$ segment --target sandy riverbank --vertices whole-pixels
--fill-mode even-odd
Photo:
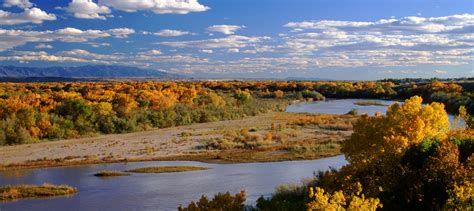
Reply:
[[[198,160],[208,162],[259,162],[304,159],[314,159],[339,154],[339,149],[336,145],[308,151],[313,146],[320,146],[317,144],[339,143],[350,135],[352,130],[323,127],[319,124],[311,124],[300,126],[291,125],[293,120],[306,116],[305,114],[295,114],[280,112],[273,112],[258,116],[235,120],[204,123],[125,134],[101,135],[96,137],[45,142],[40,143],[0,147],[0,164],[2,169],[13,168],[44,167],[109,162],[155,160]],[[209,149],[206,145],[211,140],[219,140],[230,134],[237,134],[243,130],[250,131],[248,136],[257,137],[260,141],[257,147],[251,148]],[[339,124],[353,121],[354,117],[333,115],[329,116],[335,123]],[[330,124],[325,120],[321,124]],[[273,135],[269,140],[268,133]]]

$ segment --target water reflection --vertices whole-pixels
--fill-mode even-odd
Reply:
[[[13,169],[14,170],[4,171],[0,171],[0,177],[9,178],[19,178],[27,176],[29,174],[31,174],[31,170],[27,169],[21,169],[17,170]]]

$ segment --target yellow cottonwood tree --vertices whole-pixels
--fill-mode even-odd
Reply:
[[[392,160],[402,155],[405,149],[414,144],[420,143],[422,140],[436,137],[442,139],[449,130],[449,120],[443,104],[437,103],[432,103],[428,105],[422,105],[422,97],[415,96],[407,100],[402,105],[394,104],[389,107],[385,117],[378,113],[374,116],[363,115],[358,120],[354,126],[354,132],[349,140],[343,143],[342,151],[346,156],[347,160],[352,164],[363,165],[379,159]]]

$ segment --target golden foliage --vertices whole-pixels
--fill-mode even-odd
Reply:
[[[280,90],[276,90],[274,93],[276,98],[282,98],[283,97],[285,93],[284,92]]]
[[[451,195],[446,204],[445,209],[447,210],[451,209],[451,210],[455,209],[472,210],[474,209],[474,185],[470,182],[466,182],[465,184],[461,185],[455,184],[453,189],[450,195]]]
[[[339,211],[348,210],[368,210],[366,211],[374,210],[374,211],[378,208],[381,208],[382,206],[379,199],[373,198],[366,198],[363,193],[361,195],[362,189],[360,182],[356,185],[360,188],[356,193],[349,196],[345,196],[343,191],[337,191],[333,193],[325,193],[324,189],[317,187],[314,190],[311,186],[310,190],[309,197],[313,200],[307,204],[308,208],[308,211],[319,210]]]
[[[405,101],[403,105],[395,104],[390,106],[385,116],[378,114],[374,116],[363,115],[358,120],[354,126],[354,132],[350,139],[343,144],[342,150],[350,163],[359,164],[364,164],[369,163],[377,159],[390,159],[401,156],[407,147],[419,143],[424,139],[438,137],[443,137],[449,130],[449,120],[443,104],[438,103],[434,103],[424,106],[422,104],[422,98],[416,96]]]

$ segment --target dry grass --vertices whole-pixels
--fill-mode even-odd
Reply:
[[[356,119],[353,115],[338,115],[320,114],[316,115],[312,114],[300,114],[292,116],[288,120],[288,125],[296,125],[305,127],[312,126],[316,126],[322,129],[333,130],[352,130],[352,126]]]
[[[131,174],[124,172],[118,171],[104,170],[99,172],[98,172],[94,174],[94,176],[101,177],[106,177],[123,176],[128,176]]]
[[[159,167],[147,167],[128,170],[125,172],[142,173],[167,173],[182,172],[193,171],[206,170],[210,168],[191,166],[161,166]]]
[[[22,185],[12,186],[0,187],[0,201],[4,201],[17,200],[27,198],[41,198],[45,197],[64,196],[73,194],[77,192],[77,189],[72,187],[63,185],[59,186],[49,184],[45,184],[40,186],[34,185]]]
[[[222,133],[222,136],[215,137],[202,140],[202,144],[197,147],[198,149],[215,150],[250,149],[248,150],[274,150],[284,145],[288,145],[292,146],[297,145],[299,141],[310,140],[313,145],[322,141],[320,137],[325,134],[329,133],[338,141],[342,141],[345,137],[345,135],[331,133],[335,131],[348,131],[352,130],[352,125],[356,118],[354,115],[322,115],[304,114],[280,114],[276,119],[277,123],[273,122],[267,127],[252,127],[250,130],[246,128],[241,129],[227,130]],[[318,130],[322,130],[320,134],[310,134]],[[336,144],[332,144],[332,148],[338,148]]]
[[[355,105],[364,106],[389,106],[387,105],[377,101],[357,101],[359,102],[354,102]]]

